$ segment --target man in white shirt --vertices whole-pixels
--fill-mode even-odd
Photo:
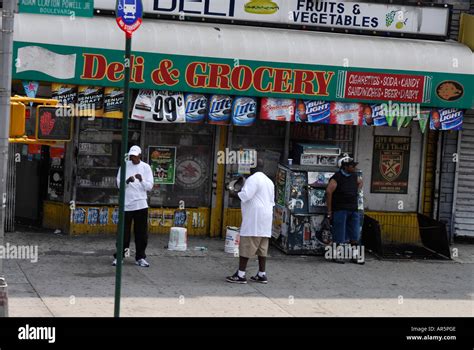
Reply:
[[[125,208],[124,249],[124,256],[128,254],[129,250],[131,235],[131,226],[133,220],[135,238],[136,254],[135,258],[137,266],[145,267],[149,267],[149,263],[145,260],[146,256],[145,251],[147,246],[148,240],[147,228],[148,224],[148,213],[147,192],[152,190],[154,183],[151,167],[146,163],[141,161],[141,149],[137,146],[132,146],[128,154],[130,160],[126,162],[126,167]],[[120,181],[121,169],[119,169],[117,177],[117,185],[120,189]],[[117,262],[115,253],[114,255],[113,267]]]
[[[262,172],[257,171],[247,179],[241,191],[236,194],[241,201],[242,225],[240,230],[239,259],[239,270],[233,275],[226,278],[227,282],[243,284],[247,283],[245,272],[249,258],[258,255],[259,270],[256,276],[250,277],[251,281],[268,284],[265,267],[272,227],[274,200],[274,183]]]

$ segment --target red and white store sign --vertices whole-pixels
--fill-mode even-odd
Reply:
[[[398,74],[390,74],[366,72],[345,72],[343,95],[341,97],[349,99],[362,100],[373,100],[394,101],[416,103],[420,103],[425,102],[423,93],[425,85],[425,76]]]

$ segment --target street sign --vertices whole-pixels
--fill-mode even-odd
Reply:
[[[53,15],[75,17],[93,17],[94,9],[94,0],[85,0],[79,1],[71,0],[53,1],[19,0],[19,13],[29,13],[47,15]]]
[[[117,248],[116,273],[115,293],[114,314],[115,317],[120,317],[121,278],[122,276],[122,254],[124,242],[125,214],[125,189],[126,159],[128,148],[128,109],[130,90],[130,65],[132,41],[132,33],[139,28],[142,22],[143,6],[141,0],[117,0],[116,9],[116,20],[120,28],[126,33],[125,48],[125,68],[124,91],[123,113],[122,124],[122,138],[121,167],[119,201],[119,216],[117,242],[116,246]]]
[[[142,0],[117,0],[116,11],[116,20],[120,28],[130,36],[134,33],[133,32],[139,28],[142,22],[143,9]]]

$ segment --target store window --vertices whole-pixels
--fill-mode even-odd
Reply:
[[[119,193],[116,182],[116,178],[120,164],[120,156],[122,144],[121,139],[121,120],[102,118],[98,118],[91,120],[82,117],[79,122],[80,127],[77,151],[76,199],[77,204],[102,205],[119,205]],[[133,144],[140,145],[140,122],[129,121],[129,147]]]
[[[207,207],[211,206],[214,141],[216,126],[204,124],[200,125],[187,123],[183,124],[162,124],[146,123],[145,141],[146,149],[143,150],[149,163],[153,163],[163,157],[169,158],[156,163],[163,164],[168,174],[174,173],[172,181],[160,179],[158,166],[152,165],[156,184],[150,196],[150,207],[179,207],[180,201],[184,201],[184,205],[188,208]]]

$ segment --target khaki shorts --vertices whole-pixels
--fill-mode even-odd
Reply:
[[[239,253],[240,257],[250,258],[256,256],[254,255],[265,257],[267,256],[269,244],[269,237],[257,237],[241,236],[239,246]]]

